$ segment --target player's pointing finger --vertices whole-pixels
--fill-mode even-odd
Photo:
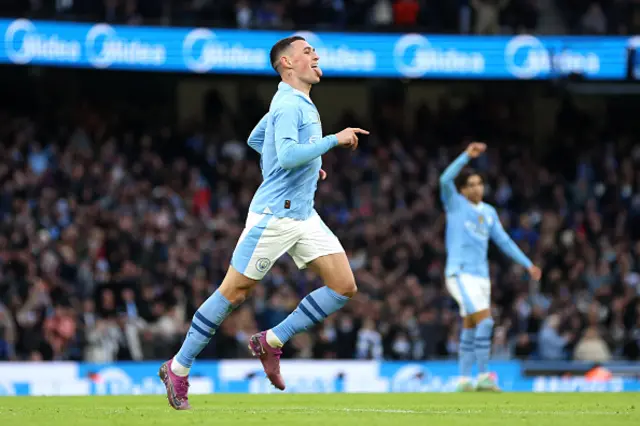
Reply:
[[[363,135],[368,135],[371,133],[368,131],[363,129],[357,128],[353,128],[354,133],[365,134]]]

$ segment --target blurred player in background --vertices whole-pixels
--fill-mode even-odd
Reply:
[[[447,261],[446,270],[446,285],[449,292],[458,303],[463,321],[463,327],[460,338],[459,358],[461,378],[457,391],[499,391],[495,378],[487,371],[491,350],[491,342],[494,323],[490,310],[490,289],[488,257],[487,256],[489,239],[493,240],[501,250],[515,261],[526,268],[534,280],[540,280],[541,270],[530,261],[503,229],[495,208],[483,202],[484,184],[482,177],[473,171],[463,169],[470,160],[476,158],[486,151],[486,145],[482,143],[471,143],[467,148],[443,173],[440,178],[441,197],[447,217],[446,238]],[[471,379],[471,374],[474,362],[477,362],[479,376],[475,388]]]
[[[266,114],[250,134],[248,144],[260,154],[263,180],[252,201],[244,230],[235,249],[228,272],[219,288],[196,312],[184,343],[176,356],[162,365],[159,374],[166,387],[170,405],[177,410],[189,409],[188,394],[188,375],[193,362],[231,311],[245,300],[255,286],[267,273],[275,261],[287,252],[300,268],[309,268],[319,274],[325,285],[305,297],[294,311],[281,323],[272,329],[252,336],[249,342],[250,349],[261,361],[268,378],[277,389],[284,390],[285,384],[280,372],[281,347],[296,334],[308,329],[344,306],[357,290],[353,274],[341,243],[322,221],[313,207],[318,178],[326,178],[322,165],[321,156],[336,146],[354,149],[358,146],[358,134],[369,134],[362,129],[348,128],[336,134],[323,137],[319,114],[309,95],[312,86],[320,81],[322,74],[317,53],[302,37],[294,36],[279,41],[272,48],[270,57],[273,67],[280,75],[282,80]]]

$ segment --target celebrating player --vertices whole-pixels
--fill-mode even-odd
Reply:
[[[540,280],[541,270],[530,261],[504,230],[494,207],[483,202],[484,186],[481,176],[473,171],[461,171],[469,161],[485,152],[487,146],[482,143],[471,143],[467,148],[443,173],[440,178],[441,197],[447,216],[446,239],[447,260],[446,271],[446,285],[449,292],[458,303],[463,321],[463,328],[461,333],[459,358],[461,378],[457,391],[473,391],[474,387],[470,378],[473,365],[476,360],[479,374],[475,389],[483,391],[499,391],[497,383],[487,370],[491,349],[491,341],[494,323],[490,310],[490,292],[489,269],[487,255],[489,237],[497,244],[501,250],[515,261],[527,268],[529,273],[534,280]]]
[[[271,50],[270,57],[273,67],[280,75],[282,80],[272,100],[269,111],[260,121],[249,137],[248,144],[260,154],[263,180],[251,203],[245,227],[233,254],[230,267],[220,287],[196,312],[184,343],[176,356],[162,365],[159,374],[165,385],[170,405],[177,410],[189,409],[188,394],[188,375],[194,360],[207,344],[222,322],[233,309],[242,303],[279,257],[288,252],[299,268],[309,267],[323,279],[325,286],[307,295],[287,318],[271,330],[251,336],[248,347],[261,361],[268,378],[277,389],[284,390],[285,384],[280,372],[281,347],[296,334],[310,328],[344,306],[357,290],[354,277],[342,245],[337,238],[327,227],[314,209],[314,199],[318,177],[323,179],[327,176],[321,168],[321,156],[336,146],[354,149],[358,146],[358,134],[369,134],[364,129],[348,128],[336,134],[323,137],[319,114],[309,95],[311,86],[318,83],[322,75],[316,50],[302,37],[294,36],[278,41]]]

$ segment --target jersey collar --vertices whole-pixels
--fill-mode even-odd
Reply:
[[[284,82],[280,82],[278,86],[278,90],[281,91],[290,91],[294,93],[294,94],[303,98],[308,101],[308,102],[313,103],[310,97],[306,94],[294,88],[288,84]]]

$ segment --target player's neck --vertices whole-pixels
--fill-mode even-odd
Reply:
[[[310,95],[311,84],[305,83],[298,79],[294,77],[290,77],[284,76],[283,75],[282,80],[294,89],[295,89],[301,92],[307,96],[311,96]]]

